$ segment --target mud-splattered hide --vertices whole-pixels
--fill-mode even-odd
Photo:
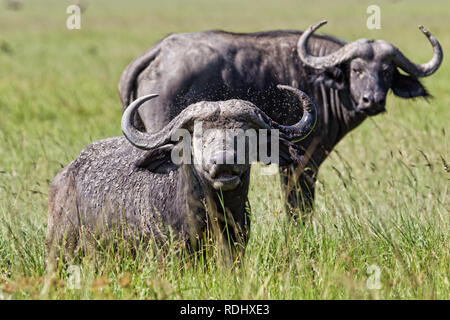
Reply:
[[[124,111],[131,100],[139,96],[155,92],[160,93],[160,99],[146,103],[139,111],[139,119],[143,124],[142,129],[151,132],[161,129],[187,105],[203,100],[210,101],[241,99],[254,103],[270,117],[281,124],[294,124],[302,115],[301,105],[292,98],[281,93],[276,88],[276,84],[286,84],[300,89],[313,98],[318,108],[318,122],[313,133],[308,138],[297,144],[301,149],[306,149],[314,140],[318,142],[306,167],[311,168],[299,177],[298,188],[288,196],[289,206],[308,210],[312,204],[317,169],[337,143],[348,133],[369,116],[375,115],[385,110],[386,96],[390,88],[395,95],[404,98],[425,97],[429,95],[418,79],[432,74],[440,67],[443,56],[438,40],[420,25],[421,30],[429,40],[434,52],[432,59],[426,64],[415,64],[403,55],[400,50],[386,41],[361,39],[349,43],[333,37],[313,34],[325,21],[309,27],[305,32],[295,31],[274,31],[245,34],[211,31],[170,35],[158,42],[129,65],[122,74],[119,85],[119,91]],[[286,187],[289,173],[284,167],[282,182]]]
[[[250,157],[244,157],[244,162],[237,164],[237,147],[233,140],[237,133],[249,130],[278,130],[279,156],[274,162],[283,164],[298,163],[302,156],[290,141],[308,135],[312,129],[316,119],[315,107],[311,100],[300,90],[284,86],[279,86],[303,101],[304,115],[298,123],[292,126],[283,126],[276,123],[249,101],[235,100],[212,102],[199,102],[185,109],[160,131],[151,134],[138,131],[134,123],[135,113],[141,104],[152,99],[158,99],[156,95],[144,96],[133,102],[122,116],[122,129],[125,137],[117,137],[98,141],[85,148],[77,158],[59,172],[50,186],[47,243],[47,256],[50,261],[58,255],[58,247],[71,254],[78,249],[83,250],[91,244],[107,242],[117,238],[124,238],[130,243],[145,243],[152,239],[159,244],[168,243],[170,233],[188,249],[198,249],[198,241],[203,239],[207,230],[216,235],[224,234],[229,235],[232,244],[236,243],[243,249],[248,237],[249,226],[247,197],[250,173]],[[244,143],[244,153],[249,151],[249,143]],[[273,140],[257,141],[258,146]]]

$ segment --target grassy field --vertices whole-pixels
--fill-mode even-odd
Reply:
[[[433,100],[402,100],[389,94],[386,114],[369,119],[344,139],[321,168],[313,224],[307,227],[296,226],[284,215],[281,190],[277,178],[258,175],[258,170],[253,170],[250,197],[253,216],[251,238],[241,265],[232,267],[210,261],[195,268],[186,263],[182,270],[174,254],[158,264],[152,252],[142,252],[136,261],[127,254],[101,254],[95,259],[85,259],[79,263],[81,284],[78,289],[71,286],[76,273],[73,268],[61,269],[55,275],[44,272],[44,244],[47,220],[47,197],[49,184],[57,172],[77,156],[83,147],[96,140],[120,134],[121,107],[117,91],[120,73],[131,60],[168,33],[215,29],[235,31],[252,31],[276,29],[302,29],[319,20],[328,19],[330,23],[321,31],[350,40],[364,37],[385,39],[395,44],[413,61],[424,63],[431,57],[431,47],[416,26],[423,23],[440,41],[446,55],[450,50],[450,1],[376,1],[381,8],[382,29],[368,31],[366,8],[374,1],[278,1],[260,0],[244,1],[172,0],[162,1],[82,1],[88,5],[82,16],[81,30],[68,30],[66,8],[72,1],[25,1],[20,11],[5,10],[3,1],[0,13],[0,299],[370,299],[450,299],[450,255],[449,245],[450,217],[450,77],[450,65],[447,58],[437,73],[422,81],[434,96]],[[380,289],[371,287],[378,276]]]

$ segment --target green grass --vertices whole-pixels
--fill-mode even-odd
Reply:
[[[117,92],[120,73],[131,60],[167,33],[220,28],[233,31],[252,31],[276,29],[303,29],[324,17],[330,21],[321,31],[352,40],[363,37],[384,39],[396,44],[412,61],[425,62],[431,55],[430,45],[416,27],[419,23],[425,25],[440,41],[446,54],[450,48],[450,3],[446,1],[379,1],[382,17],[382,30],[368,30],[365,26],[367,7],[372,1],[284,1],[152,1],[83,1],[89,5],[82,17],[81,30],[72,31],[65,29],[66,7],[71,1],[27,1],[21,11],[0,10],[0,298],[25,299],[47,298],[56,299],[94,298],[99,299],[364,299],[449,299],[450,252],[449,247],[450,215],[449,172],[450,66],[446,58],[437,74],[422,80],[435,98],[427,103],[423,100],[402,100],[391,95],[388,99],[388,113],[368,120],[344,139],[321,168],[313,224],[307,227],[297,226],[285,216],[278,178],[258,175],[258,167],[253,172],[249,197],[253,216],[250,242],[240,265],[232,267],[210,261],[200,261],[195,268],[189,263],[179,263],[173,252],[159,263],[153,252],[141,251],[137,260],[126,253],[113,254],[99,253],[98,257],[81,260],[81,289],[70,289],[71,269],[62,269],[55,275],[44,272],[44,246],[47,218],[47,197],[49,183],[58,171],[76,157],[83,147],[96,140],[120,134],[121,107]],[[379,267],[381,290],[368,290],[368,266]]]

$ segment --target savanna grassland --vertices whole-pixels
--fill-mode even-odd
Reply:
[[[278,29],[302,29],[319,20],[326,19],[330,21],[321,31],[351,41],[362,37],[384,39],[396,45],[413,61],[423,63],[431,57],[431,46],[416,26],[423,23],[440,41],[446,55],[450,50],[450,1],[279,1],[259,0],[245,1],[171,0],[163,1],[111,0],[81,1],[87,5],[81,17],[81,30],[68,30],[66,8],[72,1],[26,1],[20,10],[7,10],[1,1],[0,21],[0,299],[337,299],[449,299],[450,257],[449,242],[450,220],[450,65],[446,57],[436,74],[422,80],[434,99],[403,100],[389,94],[386,113],[369,119],[343,139],[321,168],[313,224],[304,226],[296,225],[285,215],[278,177],[258,175],[258,168],[254,168],[249,196],[252,209],[252,226],[250,242],[240,264],[233,266],[217,263],[217,259],[198,262],[196,267],[187,262],[179,263],[175,253],[158,262],[153,252],[141,251],[136,258],[125,252],[101,252],[94,258],[79,260],[80,287],[73,289],[73,268],[62,267],[50,275],[44,271],[44,247],[47,219],[47,199],[49,184],[57,172],[76,157],[83,147],[96,140],[120,134],[121,107],[117,87],[121,72],[129,62],[153,43],[169,33],[217,29],[242,32]],[[377,3],[381,9],[381,30],[366,29],[366,7]]]

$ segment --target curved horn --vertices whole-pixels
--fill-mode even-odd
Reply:
[[[145,102],[154,98],[158,96],[157,94],[151,94],[144,96],[140,97],[131,103],[125,110],[123,114],[121,124],[122,132],[129,142],[138,148],[146,150],[153,148],[164,143],[167,139],[167,135],[162,132],[152,133],[154,134],[139,131],[135,126],[134,122],[136,110]]]
[[[371,54],[371,49],[367,39],[360,39],[345,45],[338,50],[326,56],[311,56],[307,50],[307,43],[310,36],[320,27],[328,22],[325,20],[309,27],[300,37],[297,44],[297,51],[302,62],[311,67],[317,69],[322,69],[334,66],[359,56],[365,56]]]
[[[311,133],[314,128],[317,121],[317,112],[316,107],[314,103],[309,96],[302,91],[298,89],[285,85],[277,85],[277,88],[281,90],[286,90],[291,92],[298,97],[302,105],[303,109],[303,115],[299,122],[293,125],[289,126],[282,125],[278,124],[276,126],[286,136],[287,140],[292,142],[296,142],[300,141],[304,139]]]
[[[428,62],[424,64],[416,64],[412,62],[401,53],[398,49],[394,47],[393,59],[396,65],[404,71],[414,77],[425,77],[430,75],[434,73],[439,67],[443,59],[443,53],[440,44],[436,38],[426,29],[421,25],[419,25],[419,29],[423,32],[430,42],[433,49],[433,55],[432,59]]]
[[[158,96],[157,94],[150,94],[139,98],[132,102],[125,110],[123,114],[121,123],[122,131],[127,140],[136,147],[141,149],[148,150],[164,145],[173,143],[171,139],[176,130],[181,128],[186,129],[191,128],[195,120],[212,118],[216,115],[220,113],[220,108],[214,104],[212,105],[204,101],[191,105],[187,108],[183,109],[180,113],[158,132],[150,133],[139,131],[134,124],[135,114],[138,108],[145,102]]]

